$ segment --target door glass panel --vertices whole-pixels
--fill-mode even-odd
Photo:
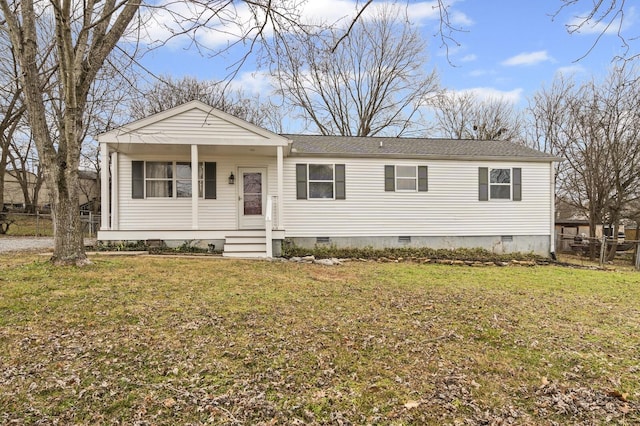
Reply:
[[[260,172],[245,172],[243,175],[243,193],[244,207],[243,205],[244,215],[262,215],[262,177]]]

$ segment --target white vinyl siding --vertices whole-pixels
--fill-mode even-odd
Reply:
[[[550,231],[551,205],[550,164],[546,162],[533,163],[519,162],[429,161],[429,191],[417,198],[414,192],[385,192],[383,167],[390,161],[381,159],[334,159],[346,164],[345,186],[348,197],[340,203],[325,203],[320,200],[309,200],[304,203],[296,202],[296,186],[295,163],[315,163],[312,157],[285,158],[284,173],[284,227],[288,237],[351,237],[412,235],[421,236],[547,235]],[[478,201],[478,167],[522,169],[522,201],[510,203],[487,203]],[[415,160],[393,160],[396,166],[415,166]]]
[[[131,160],[158,161],[170,161],[189,162],[186,152],[181,158],[175,155],[167,156],[150,155],[133,157],[123,154],[119,155],[119,218],[118,229],[123,231],[130,230],[192,230],[192,200],[188,198],[163,198],[131,199]],[[217,162],[217,199],[200,199],[198,205],[198,221],[199,229],[218,230],[237,230],[238,217],[237,208],[238,199],[237,186],[228,184],[228,178],[232,171],[235,176],[238,167],[267,167],[267,194],[273,195],[277,194],[276,172],[276,159],[269,157],[250,157],[240,156],[200,156],[200,162]]]
[[[193,109],[140,128],[131,136],[137,138],[152,138],[153,143],[168,144],[182,143],[180,141],[193,142],[194,139],[203,138],[211,143],[212,138],[228,141],[236,139],[247,140],[254,140],[257,142],[266,139],[253,132],[198,109]]]

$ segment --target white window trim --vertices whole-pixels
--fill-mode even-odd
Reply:
[[[326,200],[328,201],[335,200],[336,192],[335,167],[335,163],[323,163],[316,162],[312,163],[307,163],[307,169],[306,167],[307,175],[307,200]],[[328,180],[312,180],[310,177],[310,166],[315,165],[331,166],[332,170],[332,177],[331,181]],[[310,189],[311,183],[325,183],[330,182],[332,183],[332,198],[315,197],[311,197],[311,193]]]
[[[499,202],[504,201],[512,201],[513,197],[513,168],[507,167],[493,167],[495,168],[488,167],[488,200]],[[492,170],[509,170],[509,183],[491,183],[491,174]],[[509,186],[509,198],[493,198],[491,194],[491,186]]]
[[[394,167],[394,178],[395,192],[418,192],[419,188],[418,175],[419,171],[418,169],[418,165],[400,165],[396,164]],[[415,170],[415,177],[411,178],[412,177],[400,177],[398,171],[398,167],[413,167]],[[413,180],[415,184],[415,189],[398,189],[398,179],[407,180]]]
[[[178,197],[177,181],[186,181],[191,179],[178,179],[177,174],[177,164],[180,163],[191,164],[190,161],[173,161],[151,160],[145,160],[143,168],[144,174],[144,199],[181,199],[188,200],[192,198],[191,196],[187,197]],[[171,181],[172,183],[172,196],[168,197],[153,197],[147,196],[147,181],[164,181],[162,182]],[[172,178],[147,178],[147,163],[172,163]],[[198,192],[202,187],[202,190],[198,197],[200,199],[204,199],[204,162],[198,162],[198,167],[202,169],[202,177],[197,180]]]

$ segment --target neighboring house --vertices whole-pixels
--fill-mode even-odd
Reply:
[[[14,209],[25,209],[25,199],[22,187],[15,175],[15,171],[10,170],[5,173],[4,190],[4,204],[7,208]],[[40,208],[45,204],[49,203],[49,192],[44,181],[39,189],[38,198],[38,207]],[[26,180],[28,189],[28,193],[32,196],[37,182],[37,175],[31,172],[26,172]]]
[[[100,191],[98,173],[90,170],[79,170],[79,180],[80,190],[79,195],[80,209],[82,214],[88,214],[89,212],[96,213],[100,212],[100,201],[99,203]]]
[[[99,200],[100,190],[96,171],[79,170],[79,182],[80,186],[79,201],[82,210],[92,210],[96,213],[99,209],[94,206],[99,205],[98,198]],[[25,207],[25,201],[21,185],[11,171],[5,173],[4,198],[4,203],[8,208],[21,209]],[[42,209],[50,204],[50,194],[46,182],[42,182],[38,195],[38,208]],[[33,194],[33,188],[36,183],[37,176],[31,172],[27,172],[27,184],[29,188],[29,193]]]
[[[226,256],[276,256],[284,239],[307,248],[321,243],[339,246],[469,248],[481,247],[496,252],[532,252],[545,256],[554,251],[554,157],[526,147],[504,141],[344,137],[275,134],[198,102],[194,101],[99,135],[102,164],[102,220],[97,239],[105,241],[162,240],[172,245],[187,241],[224,250]]]

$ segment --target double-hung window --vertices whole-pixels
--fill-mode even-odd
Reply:
[[[424,192],[428,191],[428,166],[406,165],[387,165],[385,168],[385,191],[408,192]]]
[[[494,168],[489,170],[490,186],[490,199],[511,199],[511,169],[499,168]]]
[[[132,161],[132,198],[191,198],[193,193],[192,182],[192,166],[190,162],[184,162]],[[215,163],[206,163],[200,162],[198,166],[197,190],[199,198],[215,198],[215,178],[216,170]],[[205,179],[207,183],[207,190],[205,195]]]
[[[173,163],[169,162],[146,162],[144,172],[145,185],[147,198],[158,197],[173,197]]]
[[[334,164],[308,164],[308,191],[309,199],[334,199]]]
[[[417,191],[417,166],[396,166],[396,180],[395,184],[396,188],[396,191]]]
[[[521,168],[499,168],[479,167],[479,201],[500,200],[522,201],[522,175]]]
[[[296,191],[297,199],[345,199],[345,164],[296,164]]]
[[[191,180],[192,168],[190,162],[176,162],[176,194],[178,198],[191,198],[192,194],[192,184]],[[204,169],[204,163],[198,163],[198,197],[203,198]]]

